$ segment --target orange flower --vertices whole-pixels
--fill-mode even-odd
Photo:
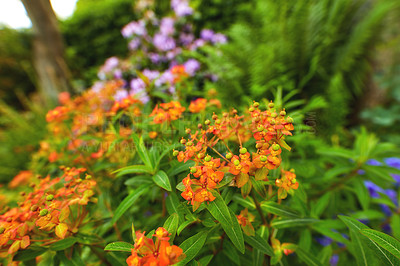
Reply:
[[[9,184],[9,187],[12,188],[18,187],[18,186],[27,184],[33,176],[33,175],[32,171],[20,171],[13,179]]]
[[[296,179],[296,176],[293,169],[290,171],[286,171],[282,170],[281,173],[281,179],[276,179],[275,182],[276,186],[279,187],[278,192],[278,198],[283,199],[287,197],[287,193],[297,189],[299,185],[299,184]]]
[[[149,131],[149,136],[151,139],[155,139],[157,137],[158,133],[155,131],[151,131],[150,133]]]
[[[134,247],[136,247],[132,251],[131,256],[128,257],[126,261],[128,266],[157,265],[164,266],[171,265],[175,264],[185,258],[185,254],[183,254],[183,250],[177,246],[173,245],[171,246],[169,242],[169,232],[160,226],[155,232],[153,236],[157,237],[154,242],[152,238],[147,238],[144,234],[140,232],[136,232],[136,239]]]
[[[249,236],[254,236],[255,234],[254,228],[251,223],[252,222],[254,221],[255,217],[253,214],[249,213],[247,208],[243,210],[242,210],[240,214],[236,216],[240,225],[244,233]]]
[[[150,115],[150,117],[154,117],[153,122],[156,124],[160,124],[164,122],[168,122],[179,119],[182,114],[185,110],[187,108],[183,107],[182,107],[180,103],[175,101],[171,101],[173,102],[165,103],[161,103],[160,105],[160,109],[157,104],[156,106]]]
[[[207,99],[201,98],[199,98],[194,101],[191,102],[188,109],[189,109],[190,112],[195,113],[199,113],[205,110],[206,109]]]
[[[173,67],[172,66],[171,73],[172,73],[174,78],[173,77],[173,82],[175,83],[179,82],[184,78],[188,77],[189,75],[186,71],[184,65],[177,65]]]

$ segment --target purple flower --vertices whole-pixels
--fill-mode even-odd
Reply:
[[[392,215],[392,211],[391,210],[389,206],[388,208],[388,206],[384,204],[380,204],[381,209],[382,211],[385,215],[386,216],[390,216]]]
[[[391,224],[385,223],[382,227],[382,229],[385,233],[390,234],[391,234],[392,230],[392,229],[390,225]]]
[[[218,33],[214,35],[211,41],[212,41],[214,44],[219,43],[223,44],[227,42],[227,37],[224,35],[220,33]]]
[[[146,69],[142,71],[143,75],[147,77],[150,81],[152,81],[158,78],[160,75],[159,71],[155,70],[152,70]]]
[[[146,86],[143,80],[139,78],[138,78],[131,80],[130,87],[131,85],[131,89],[130,94],[132,94],[143,103],[147,103],[150,99],[146,91]]]
[[[356,172],[360,175],[364,175],[365,174],[365,170],[361,169],[360,169]]]
[[[155,81],[155,85],[156,87],[160,87],[162,85],[166,83],[172,83],[174,78],[173,74],[168,70],[164,72],[160,77],[160,78]]]
[[[142,79],[138,78],[131,80],[130,86],[132,90],[130,90],[134,93],[136,93],[140,92],[145,91],[146,87],[146,85]]]
[[[398,205],[398,201],[397,192],[394,190],[390,189],[386,189],[384,193],[397,205]]]
[[[193,76],[197,70],[198,71],[200,68],[200,64],[197,60],[193,59],[190,59],[184,63],[185,71],[191,76]]]
[[[391,174],[391,175],[395,181],[396,183],[400,183],[400,175],[396,174]]]
[[[123,74],[121,69],[116,69],[114,72],[114,78],[117,79],[121,79]]]
[[[215,34],[214,31],[213,31],[209,29],[203,29],[200,34],[201,39],[205,40],[206,41],[212,41],[214,37]]]
[[[189,33],[181,33],[179,38],[181,43],[186,46],[187,45],[191,44],[194,40],[194,35]]]
[[[175,43],[174,39],[168,36],[158,33],[157,35],[156,33],[153,39],[153,42],[156,48],[161,51],[167,51],[171,50],[175,48]]]
[[[161,20],[160,29],[160,33],[163,35],[171,35],[173,34],[175,30],[174,25],[174,20],[171,18],[166,17]]]
[[[159,54],[154,53],[150,53],[149,56],[149,57],[153,64],[157,64],[159,63],[161,59]]]
[[[374,159],[370,159],[365,163],[368,165],[374,166],[378,166],[382,165],[382,163]]]
[[[325,236],[321,237],[316,237],[315,239],[319,244],[323,246],[327,246],[331,244],[334,241],[330,238]]]
[[[119,90],[115,93],[114,97],[115,101],[120,101],[128,97],[129,95],[127,91],[125,90]]]
[[[94,83],[90,90],[96,93],[99,93],[103,88],[104,87],[104,83],[100,81],[98,81]]]
[[[339,255],[335,254],[333,255],[331,256],[333,257],[331,257],[329,262],[331,266],[336,266],[338,264],[339,260]]]
[[[126,38],[128,38],[135,34],[141,36],[147,34],[147,32],[145,26],[145,22],[141,20],[137,22],[135,21],[133,21],[131,22],[125,26],[123,28],[121,31],[122,35]]]
[[[135,50],[139,47],[141,43],[140,39],[136,38],[132,40],[131,40],[128,45],[128,46],[130,50]]]
[[[384,190],[380,187],[373,183],[373,182],[367,180],[363,182],[365,183],[364,184],[368,190],[371,196],[371,197],[375,198],[379,198],[381,196],[377,192],[384,193]]]
[[[388,166],[399,169],[400,171],[400,158],[392,157],[390,158],[388,158],[384,159],[385,162]]]
[[[178,17],[182,17],[184,16],[191,15],[193,12],[193,10],[189,5],[187,0],[172,0],[171,2],[171,6],[175,13]]]
[[[100,72],[107,73],[114,69],[115,68],[119,65],[119,60],[118,58],[114,56],[107,59],[102,67],[101,66]]]

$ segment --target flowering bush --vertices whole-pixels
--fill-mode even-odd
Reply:
[[[96,264],[127,265],[210,265],[234,264],[275,265],[318,265],[344,263],[375,264],[379,262],[391,265],[399,264],[400,244],[395,238],[400,236],[397,192],[398,188],[399,164],[395,147],[362,130],[355,134],[353,148],[328,145],[298,128],[310,128],[302,124],[296,102],[287,102],[277,95],[275,101],[260,100],[247,107],[226,108],[229,103],[221,102],[216,91],[194,83],[196,79],[205,81],[207,71],[186,56],[202,45],[224,42],[225,38],[208,30],[202,31],[200,39],[192,38],[185,21],[193,11],[185,0],[174,0],[171,4],[175,16],[159,20],[145,8],[145,19],[128,24],[123,30],[124,37],[131,38],[132,57],[128,60],[109,59],[100,71],[101,81],[79,96],[73,97],[66,93],[60,94],[60,105],[47,113],[48,134],[33,157],[30,169],[21,171],[7,186],[0,189],[0,244],[0,257],[4,263],[84,265]],[[372,228],[391,233],[393,237]]]

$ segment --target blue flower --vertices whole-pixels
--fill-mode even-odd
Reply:
[[[369,165],[374,166],[378,166],[382,165],[382,163],[374,159],[371,159],[367,161],[366,164]]]
[[[392,157],[390,158],[385,158],[384,160],[387,165],[394,168],[400,169],[400,158]]]
[[[331,266],[336,266],[338,264],[339,260],[339,255],[335,254],[333,255],[331,256],[333,257],[331,257],[329,262]]]
[[[380,187],[373,183],[373,182],[366,180],[364,183],[369,192],[371,196],[371,197],[375,198],[379,198],[381,196],[377,192],[384,193],[384,190]]]
[[[316,237],[315,239],[319,244],[323,246],[327,246],[331,244],[334,241],[330,238],[325,236],[321,237]]]

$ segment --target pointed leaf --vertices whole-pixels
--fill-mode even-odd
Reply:
[[[131,252],[132,249],[134,249],[134,245],[131,244],[126,242],[114,242],[109,244],[103,249],[106,251],[118,251],[127,252]]]
[[[269,213],[271,213],[282,217],[293,218],[300,218],[299,213],[291,208],[277,203],[270,201],[266,201],[268,202],[264,202],[260,205],[262,209]]]
[[[186,258],[178,263],[177,265],[185,265],[195,257],[203,246],[207,238],[207,234],[209,234],[205,231],[202,231],[187,239],[179,246],[183,251],[183,252],[186,256]]]
[[[153,176],[153,181],[160,187],[168,191],[172,191],[172,190],[171,186],[170,181],[167,175],[164,171],[160,170]]]
[[[247,243],[254,248],[260,251],[264,254],[271,256],[275,255],[274,254],[274,252],[272,248],[269,244],[268,241],[257,234],[254,235],[256,236],[250,236],[244,235],[244,239],[246,243]]]
[[[170,241],[172,242],[174,240],[175,236],[176,233],[178,228],[179,222],[179,217],[177,213],[173,213],[164,223],[163,228],[167,230],[171,235],[170,236]]]
[[[367,237],[389,252],[393,255],[398,259],[400,259],[400,242],[394,238],[388,235],[378,231],[370,229],[362,229],[360,232]]]

